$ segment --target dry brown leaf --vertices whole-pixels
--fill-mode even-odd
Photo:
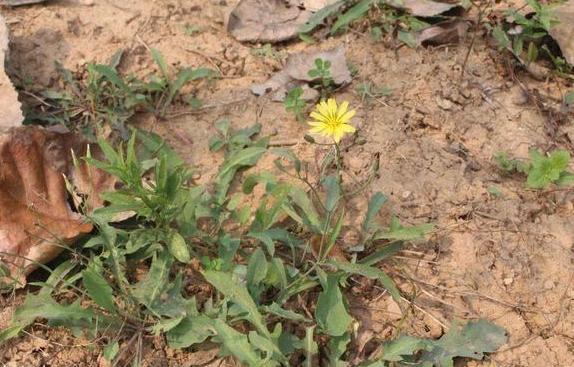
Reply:
[[[244,42],[265,42],[272,43],[279,42],[291,39],[297,36],[299,27],[306,23],[312,13],[292,5],[283,0],[241,0],[230,14],[227,26],[228,32],[239,41]]]
[[[570,0],[556,7],[554,11],[555,17],[558,22],[552,26],[549,33],[555,39],[559,46],[565,59],[570,65],[574,65],[574,0]]]
[[[0,15],[0,112],[0,132],[1,132],[11,127],[20,125],[23,120],[23,116],[20,108],[20,104],[18,100],[18,95],[4,69],[5,62],[8,54],[9,36],[7,27],[3,17]]]
[[[330,70],[333,81],[336,85],[344,85],[350,83],[352,80],[351,74],[348,68],[345,56],[345,48],[342,46],[326,51],[293,54],[288,57],[286,65],[283,70],[275,74],[263,84],[255,85],[251,86],[251,91],[255,94],[260,96],[273,91],[273,100],[282,101],[289,90],[299,86],[305,86],[310,82],[317,81],[317,78],[309,76],[309,71],[315,68],[315,60],[320,59],[331,62]],[[313,96],[309,96],[308,99],[316,98],[317,94]]]
[[[433,17],[454,9],[463,9],[459,4],[451,4],[426,0],[400,0],[400,2],[396,2],[391,4],[393,6],[399,8],[404,9],[410,12],[413,16],[424,17]]]
[[[92,230],[92,225],[86,222],[81,214],[72,211],[68,202],[69,195],[66,188],[65,177],[70,181],[79,183],[79,192],[90,195],[87,201],[87,207],[92,209],[102,205],[101,200],[97,194],[113,187],[113,178],[93,168],[89,168],[82,162],[76,170],[72,160],[72,149],[78,157],[86,153],[87,142],[78,135],[70,133],[60,133],[37,127],[19,127],[0,135],[0,260],[7,264],[13,276],[22,280],[28,274],[37,267],[36,263],[47,263],[63,250],[65,245],[70,245],[80,236]]]
[[[466,35],[468,28],[468,24],[462,20],[451,20],[442,22],[426,28],[416,34],[416,40],[418,45],[425,45],[454,44],[459,43],[462,38]]]
[[[2,0],[1,2],[0,0],[0,5],[16,6],[27,5],[28,5],[45,2],[47,0]]]

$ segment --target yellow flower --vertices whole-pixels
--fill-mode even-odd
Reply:
[[[307,122],[312,127],[309,132],[327,137],[331,137],[337,144],[346,133],[353,133],[356,129],[348,123],[355,114],[355,110],[348,110],[349,103],[345,101],[338,106],[335,99],[329,99],[326,101],[322,101],[318,103],[315,110],[310,115],[315,121]]]

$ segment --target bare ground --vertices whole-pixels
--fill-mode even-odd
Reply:
[[[557,127],[523,92],[522,85],[558,99],[569,86],[562,80],[535,81],[521,71],[511,69],[500,53],[484,39],[478,39],[461,79],[461,64],[469,43],[426,49],[391,48],[356,31],[312,45],[295,43],[278,47],[287,52],[346,45],[348,61],[360,70],[353,85],[337,92],[337,99],[348,100],[358,111],[355,122],[368,142],[347,152],[345,164],[357,175],[366,175],[375,153],[380,153],[381,174],[371,187],[389,196],[391,210],[407,223],[435,222],[437,229],[428,242],[418,243],[395,258],[389,268],[406,294],[417,294],[401,327],[397,330],[397,309],[387,296],[369,295],[373,301],[352,310],[373,338],[386,339],[400,331],[428,337],[440,337],[453,319],[487,318],[506,328],[510,336],[509,343],[485,362],[462,362],[467,366],[574,366],[573,254],[574,236],[574,197],[571,190],[537,192],[525,189],[523,181],[502,176],[490,159],[494,153],[505,149],[513,156],[526,158],[529,147],[548,149],[560,146],[573,151],[567,139],[559,139],[561,132],[573,134],[571,123]],[[176,114],[165,122],[143,117],[140,124],[162,134],[206,180],[214,174],[221,157],[208,151],[207,140],[215,133],[214,122],[225,116],[241,127],[259,121],[266,133],[275,133],[276,142],[296,143],[292,148],[309,160],[322,153],[301,139],[307,127],[285,111],[283,105],[250,95],[248,87],[254,82],[261,82],[281,67],[280,61],[251,55],[250,46],[238,43],[225,32],[224,19],[237,1],[96,0],[93,7],[59,0],[44,6],[2,9],[12,31],[12,75],[32,91],[55,86],[54,60],[75,71],[88,61],[105,62],[119,47],[128,49],[123,71],[143,76],[154,70],[147,48],[158,48],[172,65],[218,68],[224,77],[213,84],[200,87],[197,95],[207,106],[194,114]],[[0,349],[0,362],[7,366],[105,366],[99,346],[89,341],[75,338],[65,332],[37,325],[26,335]],[[194,366],[213,360],[213,351],[173,351],[157,338],[147,343],[146,365],[153,366]],[[362,80],[392,87],[392,96],[364,104],[353,90]],[[0,327],[5,326],[19,298],[2,300]],[[191,36],[185,35],[185,25],[198,25],[201,31]],[[494,186],[502,193],[498,197],[488,192]]]

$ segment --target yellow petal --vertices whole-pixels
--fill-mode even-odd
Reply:
[[[326,125],[322,122],[318,121],[308,121],[307,123],[308,125],[316,127],[317,126],[322,126]]]
[[[340,128],[344,133],[353,133],[357,130],[352,125],[346,124],[342,124]]]
[[[349,104],[347,101],[343,101],[339,107],[338,108],[337,112],[337,116],[340,117],[344,116],[348,109]]]
[[[323,126],[315,126],[310,129],[309,132],[315,134],[323,134],[325,129],[324,128]]]
[[[322,101],[317,104],[316,109],[318,113],[326,117],[327,115],[328,117],[329,108],[326,102],[324,101]]]
[[[315,112],[311,112],[310,116],[316,120],[318,121],[325,122],[326,122],[327,118],[324,115],[314,111]]]
[[[343,115],[340,117],[340,121],[343,123],[347,123],[349,121],[355,116],[356,112],[355,110],[351,110],[349,111],[348,111]]]
[[[344,132],[342,130],[338,129],[339,130],[334,131],[333,136],[334,141],[337,143],[339,143],[341,139],[344,135]]]
[[[335,99],[331,98],[329,99],[328,99],[327,103],[330,115],[331,114],[335,114],[337,110],[337,103]]]

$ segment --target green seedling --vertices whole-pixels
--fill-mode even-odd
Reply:
[[[291,89],[286,96],[283,102],[286,111],[293,113],[298,121],[302,121],[304,117],[303,113],[307,105],[305,101],[301,98],[303,94],[303,89],[300,87],[296,87],[298,88]]]

